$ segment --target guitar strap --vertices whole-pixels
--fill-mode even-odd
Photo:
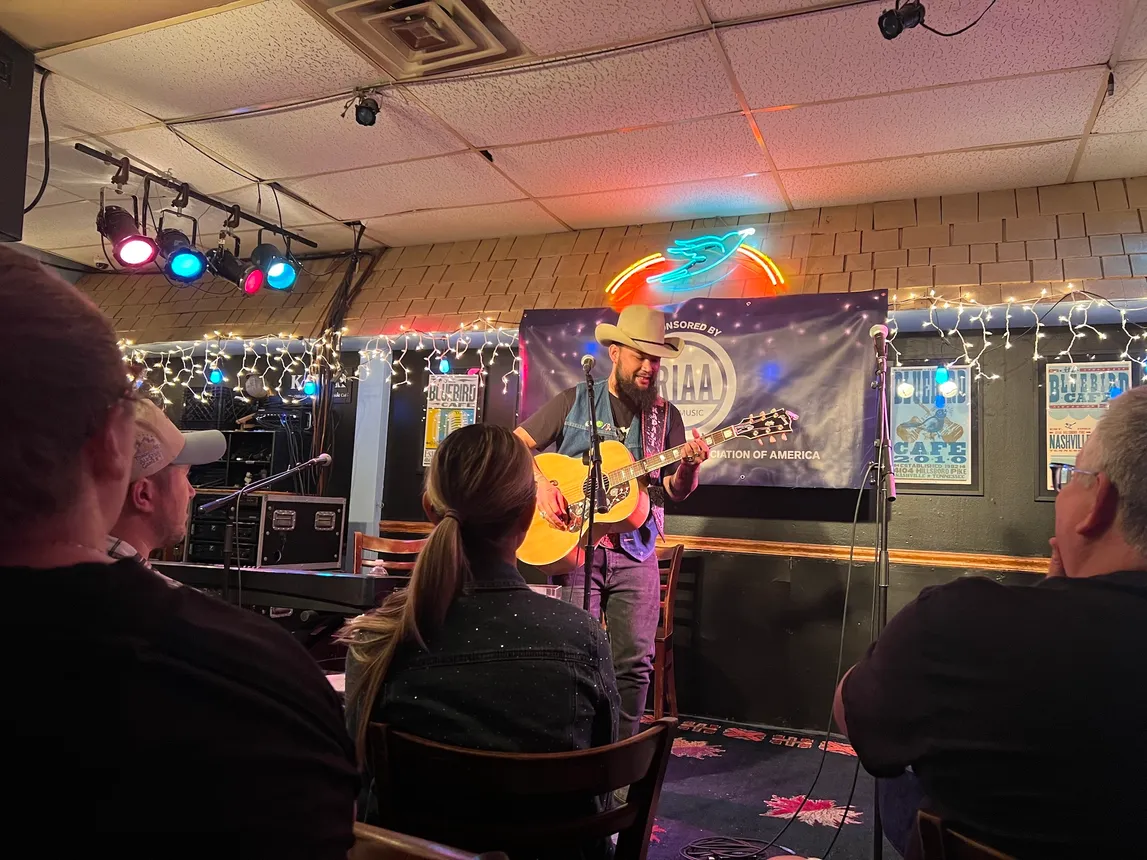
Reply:
[[[664,399],[658,397],[649,411],[641,415],[642,427],[642,457],[647,457],[661,453],[665,448],[667,430],[668,404]],[[649,473],[649,493],[651,512],[658,535],[664,537],[664,513],[665,493],[661,480],[661,469],[656,469]]]

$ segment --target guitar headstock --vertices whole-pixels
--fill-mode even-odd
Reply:
[[[784,409],[778,408],[751,414],[743,419],[731,428],[736,437],[761,440],[767,437],[771,443],[775,443],[778,437],[782,440],[786,440],[788,433],[792,432],[794,423],[799,417],[796,413]]]

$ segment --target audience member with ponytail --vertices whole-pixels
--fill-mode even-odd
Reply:
[[[618,698],[608,643],[600,627],[583,609],[531,591],[516,568],[516,554],[537,508],[531,456],[523,443],[506,428],[479,423],[452,432],[439,447],[428,471],[422,505],[434,527],[414,567],[408,589],[392,594],[380,608],[350,621],[341,633],[347,645],[347,714],[361,763],[367,723],[380,721],[429,740],[475,749],[510,752],[568,752],[613,743],[617,738]]]

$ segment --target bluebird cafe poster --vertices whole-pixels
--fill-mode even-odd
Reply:
[[[1132,364],[1129,360],[1091,363],[1048,363],[1045,370],[1046,443],[1047,463],[1074,464],[1077,456],[1098,422],[1103,416],[1111,399],[1130,388],[1132,383]],[[1046,490],[1052,490],[1050,469],[1044,469]]]
[[[969,366],[948,366],[946,385],[956,384],[956,388],[946,396],[940,392],[936,376],[937,366],[891,367],[890,398],[894,471],[898,484],[926,484],[972,486],[973,480],[970,445],[972,436],[971,375]]]
[[[658,382],[661,395],[679,407],[689,436],[694,427],[704,434],[734,424],[750,414],[781,407],[799,415],[789,439],[773,443],[735,438],[713,449],[710,460],[701,468],[700,479],[705,484],[786,487],[859,488],[872,451],[878,407],[871,387],[875,353],[869,329],[886,318],[887,294],[873,293],[788,296],[753,299],[691,299],[666,316],[666,334],[685,341],[680,357],[662,362]],[[596,377],[603,381],[611,371],[607,350],[597,345],[593,333],[599,322],[616,322],[617,313],[606,308],[526,311],[519,329],[522,378],[520,417],[524,420],[553,396],[583,379],[579,358],[588,352],[597,358]]]
[[[479,397],[480,376],[476,374],[431,374],[427,394],[426,426],[423,459],[423,466],[429,465],[435,452],[445,437],[455,430],[476,422]]]

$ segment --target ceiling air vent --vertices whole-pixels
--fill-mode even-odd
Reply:
[[[433,0],[427,3],[416,0],[354,0],[304,0],[319,16],[396,79],[411,79],[478,65],[497,63],[523,55],[526,51],[501,22],[478,0]]]

